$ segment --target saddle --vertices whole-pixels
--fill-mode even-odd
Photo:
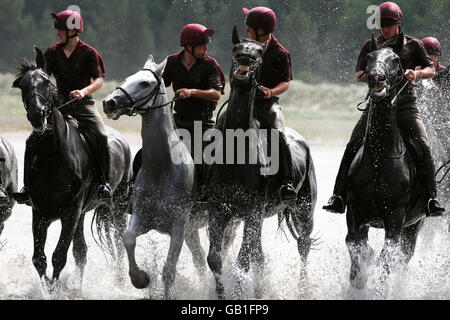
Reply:
[[[75,118],[70,115],[65,115],[64,118],[66,121],[66,127],[67,133],[66,138],[68,140],[70,127],[71,127],[77,131],[88,155],[88,157],[91,163],[95,163],[95,151],[97,148],[95,138],[95,133],[91,132],[84,128],[80,127],[78,122]],[[68,142],[66,139],[66,145]]]

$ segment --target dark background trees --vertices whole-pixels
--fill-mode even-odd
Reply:
[[[33,43],[44,49],[56,41],[56,37],[50,12],[58,12],[65,9],[70,5],[79,5],[85,24],[85,31],[81,36],[84,41],[96,47],[103,57],[106,65],[108,78],[119,80],[141,68],[150,52],[158,62],[180,49],[178,39],[182,26],[188,23],[200,23],[215,29],[216,33],[209,49],[209,54],[217,59],[227,74],[229,69],[230,61],[232,26],[237,25],[242,37],[246,37],[242,7],[269,6],[277,13],[278,25],[275,35],[291,53],[294,77],[309,82],[328,81],[339,82],[352,81],[356,57],[362,44],[374,30],[369,30],[365,24],[369,16],[366,12],[368,5],[384,2],[372,0],[225,0],[102,0],[98,1],[54,0],[37,1],[33,0],[0,0],[0,72],[14,72],[19,60],[23,57],[33,57]],[[449,65],[450,37],[450,0],[425,0],[419,1],[397,0],[403,11],[405,19],[402,28],[407,34],[420,38],[433,35],[440,40],[444,50],[443,62]]]

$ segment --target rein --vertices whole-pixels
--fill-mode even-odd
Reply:
[[[438,174],[446,165],[450,164],[450,160],[448,160],[448,161],[441,165],[436,172],[435,174],[436,178]],[[435,182],[440,183],[444,180],[444,179],[450,170],[450,166],[445,172],[442,177],[442,178]]]
[[[134,100],[126,90],[121,87],[116,87],[116,89],[122,91],[129,101],[130,103],[128,115],[131,116],[135,116],[139,114],[145,114],[156,109],[164,107],[168,105],[172,107],[174,102],[182,98],[176,95],[171,101],[160,105],[155,106],[157,94],[161,94],[159,91],[161,84],[161,80],[160,76],[156,74],[152,69],[144,68],[140,70],[150,71],[154,76],[157,81],[157,85],[148,95],[136,100]],[[143,108],[152,98],[153,102],[151,106],[147,108]],[[139,105],[135,105],[142,100],[145,100]]]

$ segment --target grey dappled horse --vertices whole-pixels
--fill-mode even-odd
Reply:
[[[33,130],[26,143],[26,151],[31,148],[30,162],[32,163],[28,188],[33,213],[32,218],[32,227],[34,243],[33,263],[40,277],[49,288],[53,291],[67,260],[67,253],[73,239],[73,253],[78,271],[80,290],[87,257],[87,247],[84,236],[84,217],[87,212],[96,209],[94,217],[97,217],[97,231],[103,230],[108,235],[113,226],[117,234],[121,234],[126,226],[127,214],[124,202],[128,196],[128,185],[132,177],[130,148],[122,135],[114,129],[106,127],[110,152],[110,184],[113,191],[111,205],[102,204],[97,199],[98,180],[93,158],[74,121],[66,119],[57,108],[58,99],[55,87],[51,84],[49,76],[45,71],[45,58],[40,49],[35,47],[37,64],[24,60],[19,68],[20,72],[12,87],[21,88],[23,103]],[[60,237],[52,257],[53,275],[51,281],[46,276],[47,262],[45,251],[45,245],[49,225],[56,220],[61,220],[61,230]],[[111,246],[115,247],[119,272],[122,267],[124,248],[120,237],[110,238]]]
[[[14,149],[11,143],[6,139],[0,136],[0,192],[4,193],[4,196],[0,202],[0,236],[4,228],[4,222],[10,217],[12,213],[12,209],[15,203],[15,201],[12,196],[12,193],[17,191],[18,183],[18,164],[16,154]]]
[[[170,236],[170,246],[162,276],[165,286],[165,298],[171,297],[171,290],[176,274],[176,265],[184,240],[192,253],[194,265],[202,276],[206,268],[205,254],[200,243],[198,229],[207,225],[208,213],[203,210],[195,210],[193,198],[195,187],[194,163],[189,150],[176,133],[164,83],[161,77],[166,61],[157,66],[151,55],[142,70],[128,77],[122,85],[103,100],[104,111],[110,118],[117,119],[123,114],[131,115],[138,114],[142,115],[142,165],[137,174],[132,194],[132,213],[128,228],[123,237],[129,260],[129,273],[132,284],[137,288],[146,288],[150,282],[149,276],[143,271],[139,269],[135,259],[136,238],[154,229],[159,232]]]
[[[278,191],[282,175],[282,170],[272,173],[262,174],[261,169],[269,162],[263,159],[265,146],[278,143],[278,135],[270,143],[262,138],[257,141],[251,140],[240,148],[235,146],[234,140],[230,141],[226,133],[229,129],[238,132],[254,132],[262,135],[258,121],[254,116],[257,107],[254,103],[262,62],[263,49],[259,43],[249,40],[240,40],[236,27],[233,32],[233,57],[230,78],[231,86],[230,99],[226,112],[219,117],[218,126],[222,133],[223,138],[216,141],[216,154],[228,154],[234,152],[234,162],[213,162],[209,169],[209,186],[210,220],[209,224],[210,240],[208,263],[216,279],[216,290],[219,298],[225,298],[222,274],[222,240],[226,226],[233,220],[244,220],[243,240],[237,261],[239,268],[248,273],[251,262],[255,267],[256,272],[261,272],[264,264],[264,255],[262,249],[262,231],[263,219],[277,214],[280,221],[285,220],[297,244],[301,262],[300,279],[306,279],[306,262],[312,242],[313,217],[317,196],[317,187],[314,166],[308,144],[302,135],[287,126],[285,132],[292,155],[293,178],[298,198],[288,203],[279,203]],[[237,298],[243,297],[239,280],[233,294]],[[255,153],[259,161],[253,164],[250,159]],[[246,161],[240,162],[236,157],[242,157]],[[228,151],[228,145],[232,145],[234,149]],[[268,138],[272,133],[266,133]]]

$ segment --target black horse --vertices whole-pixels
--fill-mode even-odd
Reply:
[[[23,59],[20,72],[12,87],[21,88],[23,102],[27,113],[27,117],[34,129],[27,141],[26,148],[34,148],[31,159],[32,167],[28,187],[33,214],[32,225],[34,245],[33,263],[40,277],[53,289],[66,263],[68,250],[73,240],[73,254],[78,268],[81,286],[87,251],[84,235],[84,217],[87,212],[94,209],[98,229],[102,227],[108,235],[112,224],[116,231],[115,245],[119,256],[118,266],[120,269],[124,250],[121,235],[126,226],[127,218],[126,206],[123,202],[128,198],[128,184],[132,176],[130,146],[116,130],[108,128],[108,141],[110,148],[111,187],[114,192],[111,206],[99,203],[96,196],[97,183],[92,154],[72,119],[68,122],[56,107],[57,101],[56,91],[44,69],[45,60],[41,50],[35,47],[37,65]],[[59,240],[52,257],[53,275],[51,283],[46,276],[47,263],[44,249],[49,225],[59,218],[62,226]]]
[[[2,193],[0,200],[0,236],[4,227],[4,222],[11,216],[13,207],[16,201],[12,198],[12,193],[17,191],[18,183],[18,164],[15,151],[11,143],[4,138],[0,137],[0,193]]]
[[[378,261],[383,270],[381,281],[385,280],[395,262],[408,263],[414,253],[417,237],[426,214],[426,205],[425,192],[421,184],[415,158],[416,154],[406,147],[398,127],[396,118],[397,110],[395,100],[401,89],[399,85],[404,76],[399,57],[391,48],[375,48],[368,56],[367,72],[370,98],[368,105],[369,113],[364,143],[352,163],[349,173],[347,187],[348,202],[347,217],[348,232],[346,242],[351,258],[350,280],[352,285],[358,288],[364,287],[367,280],[365,269],[373,256],[375,251],[367,244],[369,227],[385,228],[385,242]]]
[[[229,102],[226,113],[218,118],[218,127],[222,133],[223,140],[217,139],[216,143],[215,156],[221,154],[229,156],[232,150],[236,157],[222,164],[215,162],[209,168],[209,187],[208,195],[210,210],[209,230],[210,236],[210,246],[207,261],[215,277],[217,292],[220,298],[224,298],[224,288],[221,280],[222,268],[221,256],[222,252],[221,244],[226,226],[234,220],[244,220],[243,242],[238,257],[238,267],[246,272],[250,270],[250,262],[255,263],[255,272],[262,272],[264,261],[261,239],[261,231],[264,218],[278,214],[279,222],[284,219],[297,243],[302,265],[301,275],[306,277],[305,264],[311,245],[311,234],[313,227],[313,214],[317,196],[317,188],[314,167],[308,144],[302,136],[292,129],[286,128],[286,135],[291,149],[296,189],[298,193],[297,199],[289,203],[279,203],[278,190],[282,178],[281,171],[270,172],[270,165],[274,165],[263,151],[269,145],[277,145],[278,138],[265,139],[254,116],[254,102],[258,87],[258,79],[262,63],[263,48],[259,43],[249,40],[241,40],[235,27],[233,34],[232,66],[230,75],[231,89]],[[234,137],[230,137],[226,134],[230,129],[237,133],[238,140],[248,133],[253,133],[257,140],[248,139],[240,148],[228,149],[226,145],[234,145]],[[239,298],[242,292],[238,285],[235,296]],[[251,160],[254,155],[258,161]]]

